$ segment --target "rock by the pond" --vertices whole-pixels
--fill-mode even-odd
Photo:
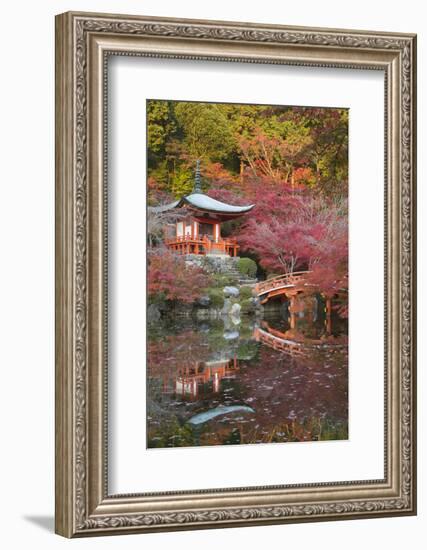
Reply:
[[[195,310],[195,314],[196,318],[201,320],[214,319],[218,318],[221,314],[221,310],[211,308],[207,307],[200,307]]]
[[[203,295],[197,300],[197,304],[203,307],[206,307],[210,305],[211,300],[209,296],[207,295]]]
[[[225,330],[223,334],[223,338],[226,340],[234,340],[239,338],[239,331],[235,330]]]
[[[190,418],[187,422],[191,424],[196,425],[202,424],[210,420],[215,418],[226,414],[230,414],[239,412],[246,413],[254,413],[255,411],[252,407],[245,405],[237,405],[225,406],[221,405],[216,408],[197,414]]]
[[[236,298],[238,297],[240,292],[238,288],[233,286],[225,286],[223,290],[225,297],[232,297]]]
[[[229,298],[224,299],[224,303],[221,313],[227,315],[230,313],[232,306],[232,304]]]
[[[161,314],[158,307],[154,304],[150,304],[147,308],[147,319],[148,323],[154,323],[160,320]]]
[[[209,309],[203,308],[197,308],[195,312],[196,318],[200,320],[205,320],[210,318],[210,314]]]
[[[230,313],[231,316],[234,317],[239,317],[240,315],[241,308],[240,304],[236,303],[234,303],[231,308]]]

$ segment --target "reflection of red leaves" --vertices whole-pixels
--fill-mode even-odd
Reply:
[[[150,372],[150,376],[162,375],[175,376],[181,369],[198,364],[199,362],[208,361],[211,354],[210,347],[204,346],[203,336],[199,333],[192,330],[187,330],[178,334],[162,334],[162,337],[156,339],[148,338],[148,357]]]
[[[199,267],[188,265],[185,261],[183,257],[166,250],[162,249],[151,253],[149,258],[148,277],[148,291],[151,295],[163,293],[167,300],[191,303],[202,295],[204,289],[208,287],[210,283],[210,278],[208,274]]]
[[[258,397],[253,405],[257,412],[257,419],[262,426],[272,426],[282,423],[284,419],[291,419],[293,410],[301,421],[309,410],[312,415],[322,417],[326,414],[331,417],[345,419],[347,415],[348,400],[347,387],[348,383],[347,374],[348,359],[346,350],[326,351],[312,351],[308,356],[292,358],[285,354],[272,350],[265,346],[261,346],[259,350],[259,359],[257,364],[252,364],[250,369],[241,369],[239,376],[242,387],[245,387],[248,395]],[[263,388],[269,388],[264,394]],[[269,365],[269,369],[265,369],[265,365]]]

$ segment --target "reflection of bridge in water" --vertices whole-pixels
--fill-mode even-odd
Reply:
[[[260,282],[255,285],[254,291],[264,305],[272,298],[278,298],[284,301],[289,301],[289,308],[291,329],[295,328],[296,318],[295,314],[301,309],[298,303],[298,297],[304,295],[312,295],[319,291],[317,285],[313,284],[308,281],[308,276],[312,271],[300,271],[285,274],[271,278]],[[332,324],[332,298],[327,296],[325,298],[326,325],[328,334],[331,334]]]
[[[294,356],[303,356],[307,355],[308,347],[302,343],[286,339],[274,334],[280,332],[269,328],[269,330],[265,330],[261,328],[255,328],[254,335],[255,340],[264,344],[271,348],[288,354]]]
[[[246,339],[292,357],[308,358],[317,351],[327,350],[336,351],[347,347],[347,342],[342,336],[334,319],[334,330],[332,330],[332,300],[320,294],[316,286],[307,281],[308,272],[298,272],[277,277],[258,283],[254,288],[255,293],[260,297],[263,303],[271,299],[281,301],[280,310],[280,326],[274,316],[267,320],[259,321],[252,327],[252,335],[247,334]],[[232,345],[223,339],[215,340],[217,346],[212,349],[208,338],[197,332],[190,331],[182,337],[174,336],[167,346],[163,340],[158,346],[157,355],[152,355],[150,367],[150,378],[159,380],[161,393],[185,401],[195,401],[212,398],[223,390],[222,380],[235,378],[239,370],[238,359],[238,346]],[[275,315],[279,311],[274,305]],[[187,348],[192,351],[183,353]],[[260,348],[255,345],[255,350]]]
[[[293,356],[307,356],[315,350],[322,350],[327,348],[336,349],[342,349],[347,347],[346,344],[339,344],[329,341],[313,340],[297,340],[291,338],[293,330],[283,332],[271,327],[266,322],[262,322],[261,327],[254,328],[254,339],[275,350],[283,352]]]
[[[221,380],[234,378],[239,370],[238,360],[236,354],[231,357],[218,360],[182,362],[159,374],[162,381],[162,393],[179,396],[184,399],[196,400],[221,392]],[[296,330],[290,328],[284,332],[270,326],[267,322],[263,321],[260,326],[254,328],[252,336],[253,340],[279,352],[296,357],[309,357],[315,350],[338,350],[346,348],[346,344],[337,343],[329,340],[306,338]]]

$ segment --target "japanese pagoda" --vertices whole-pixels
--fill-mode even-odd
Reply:
[[[203,193],[201,189],[200,164],[197,160],[194,187],[192,193],[166,205],[152,208],[154,212],[162,213],[174,209],[184,209],[184,216],[173,225],[168,225],[165,229],[165,242],[168,248],[180,254],[191,254],[206,255],[210,254],[236,256],[239,246],[234,238],[225,238],[221,236],[221,223],[226,221],[235,219],[242,216],[251,210],[256,205],[236,206],[216,200]]]

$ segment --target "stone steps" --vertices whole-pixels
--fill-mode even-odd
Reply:
[[[213,255],[204,257],[210,264],[212,272],[220,274],[230,278],[235,284],[251,286],[257,283],[257,279],[248,277],[241,273],[237,267],[236,262],[239,258],[232,258],[228,256]],[[193,262],[200,265],[203,261],[200,256],[188,255],[187,258]]]
[[[224,271],[223,270],[223,275],[230,277],[234,279],[241,285],[253,285],[257,283],[259,281],[255,278],[252,278],[242,275],[242,273],[235,268],[231,268]]]

